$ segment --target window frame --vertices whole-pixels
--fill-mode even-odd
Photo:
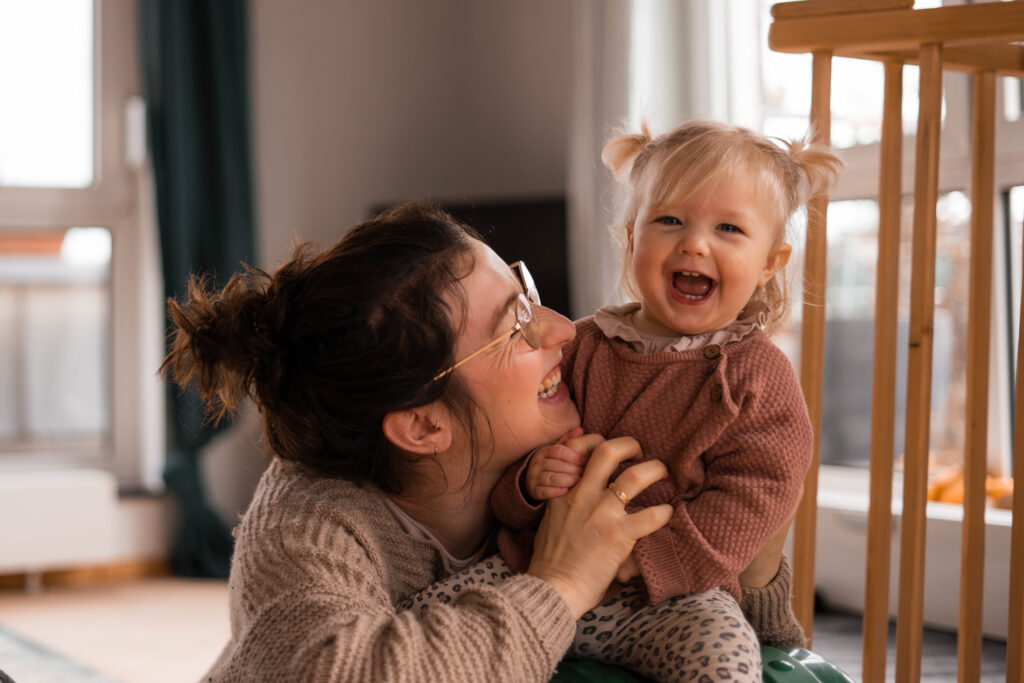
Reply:
[[[137,8],[133,0],[93,0],[93,182],[84,188],[0,187],[0,230],[63,230],[73,226],[103,226],[111,232],[113,246],[110,271],[110,432],[104,452],[11,452],[0,454],[0,469],[35,469],[69,467],[97,467],[112,470],[124,489],[159,487],[164,436],[162,383],[154,376],[162,353],[162,287],[160,283],[151,186],[144,153],[144,126],[139,89]]]

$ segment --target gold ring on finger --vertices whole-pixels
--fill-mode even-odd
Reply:
[[[624,506],[629,504],[631,498],[613,481],[608,484],[608,489],[610,489],[617,498],[622,502]]]

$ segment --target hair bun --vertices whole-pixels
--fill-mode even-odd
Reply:
[[[246,265],[246,272],[234,275],[221,292],[217,292],[210,277],[194,276],[190,279],[187,298],[183,301],[168,299],[168,313],[174,325],[170,352],[161,367],[161,372],[167,371],[178,384],[185,385],[195,381],[214,421],[235,410],[243,397],[252,395],[252,383],[258,369],[273,366],[278,352],[274,327],[270,322],[271,297],[267,283],[269,276],[259,269]]]

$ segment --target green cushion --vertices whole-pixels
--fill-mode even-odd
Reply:
[[[764,683],[855,683],[852,679],[840,669],[823,658],[805,649],[797,648],[785,650],[764,645],[761,649]]]
[[[649,683],[649,679],[644,678],[620,668],[590,660],[565,659],[559,665],[551,682],[558,683]]]
[[[805,649],[797,648],[785,650],[764,645],[761,649],[764,682],[769,683],[854,683],[853,679],[823,658]],[[565,659],[560,663],[551,683],[649,683],[647,679],[620,668],[590,660]]]

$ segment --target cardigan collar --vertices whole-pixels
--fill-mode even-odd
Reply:
[[[626,304],[601,308],[593,316],[594,322],[606,337],[620,339],[629,345],[637,353],[648,354],[666,351],[684,351],[703,347],[712,344],[723,346],[729,343],[739,341],[755,330],[763,326],[767,318],[767,308],[762,305],[752,311],[745,311],[742,317],[723,327],[712,331],[693,335],[682,335],[674,337],[665,337],[647,334],[637,329],[634,323],[634,316],[641,306],[639,302],[632,302]]]

